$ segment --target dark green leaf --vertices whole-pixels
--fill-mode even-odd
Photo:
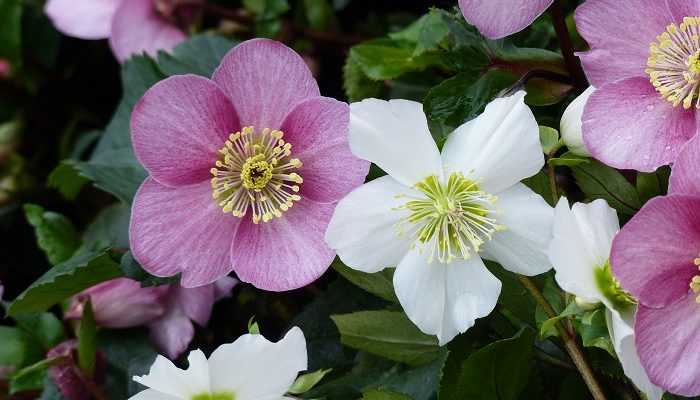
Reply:
[[[348,347],[366,351],[389,359],[413,365],[419,365],[427,363],[437,358],[440,350],[435,337],[424,334],[401,312],[385,311],[365,311],[348,314],[331,316],[341,334],[341,342]]]
[[[644,203],[654,197],[664,195],[667,193],[670,174],[670,167],[660,167],[657,171],[650,173],[638,173],[636,183],[637,192],[639,193],[640,200]]]
[[[374,80],[386,80],[396,78],[408,72],[423,70],[431,66],[435,66],[440,64],[439,57],[432,53],[427,53],[417,56],[413,55],[414,45],[409,42],[384,39],[378,39],[355,46],[351,49],[349,57],[361,68],[365,75]]]
[[[346,279],[361,288],[388,301],[398,303],[393,286],[393,269],[388,268],[380,272],[370,274],[358,271],[348,267],[340,261],[336,261],[331,266]]]
[[[97,351],[97,326],[94,317],[91,301],[89,300],[84,304],[84,309],[80,323],[78,333],[78,365],[84,374],[89,378],[93,377],[95,370]]]
[[[74,200],[77,196],[83,187],[90,180],[81,175],[73,160],[64,160],[52,171],[48,178],[47,186],[57,189],[67,200]]]
[[[398,393],[390,391],[379,389],[375,389],[364,393],[362,399],[365,400],[411,400],[411,397]]]
[[[493,342],[474,353],[461,363],[456,370],[450,369],[443,371],[443,377],[440,385],[439,400],[514,400],[526,386],[531,372],[531,362],[535,333],[529,329],[523,329],[512,338]],[[451,353],[449,357],[462,357],[462,355]]]
[[[103,250],[79,254],[64,262],[55,266],[31,285],[10,304],[8,314],[12,316],[25,312],[36,312],[43,311],[56,304],[85,289],[107,280],[122,276],[118,265],[107,250]]]
[[[552,158],[548,160],[548,164],[555,167],[558,166],[574,167],[579,165],[588,163],[591,158],[580,156],[570,152],[566,152],[557,158]]]
[[[47,377],[47,369],[56,364],[63,362],[63,357],[56,357],[43,360],[16,372],[10,378],[10,394],[14,394],[22,391],[41,390]]]
[[[86,229],[84,235],[84,247],[89,250],[101,249],[108,247],[116,249],[125,249],[129,247],[128,233],[130,217],[130,208],[122,203],[118,203],[108,207],[101,211],[92,223]]]
[[[597,161],[591,160],[591,162],[573,167],[574,177],[582,190],[590,200],[602,198],[607,201],[611,207],[624,214],[632,215],[641,208],[641,203],[638,193],[634,187],[620,172]]]
[[[38,245],[46,254],[49,261],[55,265],[64,261],[71,257],[80,244],[79,238],[71,222],[64,216],[54,212],[46,211],[40,206],[27,203],[24,207],[25,214],[28,221],[35,229]]]
[[[300,376],[296,379],[294,383],[288,391],[288,393],[296,395],[302,394],[307,392],[317,385],[328,373],[332,371],[331,369],[323,369],[310,373],[304,374]]]
[[[358,62],[349,56],[343,70],[343,84],[345,92],[351,102],[358,101],[367,98],[380,97],[384,87],[381,82],[374,81],[366,76]]]
[[[98,347],[107,360],[107,381],[105,385],[105,391],[114,399],[125,399],[143,390],[143,386],[133,381],[133,377],[147,374],[157,355],[150,342],[147,331],[136,329],[132,330],[101,331],[98,336]]]
[[[45,312],[45,313],[24,313],[13,316],[17,323],[17,326],[30,336],[34,338],[36,342],[40,344],[43,350],[47,351],[57,345],[65,339],[65,334],[62,322],[52,313]]]
[[[21,40],[21,34],[22,4],[21,0],[0,0],[0,58],[5,58],[15,63],[21,62],[21,49],[22,45]]]
[[[15,369],[19,369],[26,365],[40,360],[43,354],[41,349],[34,340],[21,329],[14,327],[0,326],[0,362],[0,367]]]
[[[130,147],[112,151],[105,151],[98,156],[87,162],[78,162],[76,165],[82,176],[91,180],[96,187],[112,194],[126,204],[130,204],[136,192],[141,184],[147,177],[147,172],[136,160]]]
[[[176,284],[179,280],[180,276],[179,274],[175,276],[166,278],[158,277],[152,275],[145,271],[133,257],[130,251],[122,256],[120,263],[120,268],[124,276],[140,282],[142,287],[159,286],[169,284]]]
[[[158,57],[158,64],[162,72],[168,75],[191,74],[195,74],[210,78],[226,53],[234,46],[235,42],[219,36],[213,35],[198,35],[191,38],[187,41],[177,46],[171,53],[159,52]]]

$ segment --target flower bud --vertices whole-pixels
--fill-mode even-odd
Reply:
[[[560,129],[563,141],[572,153],[581,156],[591,157],[584,143],[582,135],[582,117],[586,103],[595,90],[595,88],[591,86],[579,96],[568,106],[563,115],[560,124]]]
[[[49,368],[49,375],[64,397],[68,400],[90,400],[92,397],[85,380],[87,378],[83,376],[77,364],[77,350],[78,344],[77,340],[74,339],[63,342],[47,352],[47,358],[62,357],[64,360]],[[106,365],[106,360],[103,354],[98,351],[96,355],[95,374],[92,379],[94,384],[98,385],[104,382]]]
[[[74,297],[68,310],[64,316],[68,319],[78,319],[82,316],[84,304],[90,299],[94,313],[96,323],[100,326],[111,328],[126,328],[140,326],[162,316],[166,309],[169,286],[149,287],[145,288],[141,287],[139,282],[126,278],[118,278],[97,285],[82,292]]]

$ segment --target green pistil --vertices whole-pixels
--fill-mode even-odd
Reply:
[[[606,299],[608,299],[617,310],[624,310],[636,304],[636,302],[633,297],[622,288],[619,282],[613,275],[611,269],[609,261],[606,261],[604,265],[595,269],[595,278],[597,286]]]
[[[399,223],[401,229],[405,225],[418,226],[415,236],[416,242],[433,244],[429,256],[429,262],[435,257],[440,263],[448,263],[457,258],[467,259],[474,253],[478,252],[482,244],[491,239],[493,233],[502,228],[491,215],[493,211],[488,207],[496,202],[496,197],[481,191],[477,184],[467,179],[460,173],[452,173],[444,184],[437,176],[431,176],[414,186],[428,198],[408,201],[402,208],[410,211],[410,215]]]
[[[191,400],[235,400],[235,396],[233,393],[221,392],[215,393],[206,393],[197,395],[191,398]]]

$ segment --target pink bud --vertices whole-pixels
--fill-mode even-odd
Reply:
[[[68,310],[65,314],[65,319],[79,319],[82,315],[84,305],[90,298],[96,322],[100,326],[111,328],[126,328],[140,326],[162,316],[166,309],[169,286],[149,287],[145,288],[141,287],[139,282],[126,278],[118,278],[97,285],[82,292],[74,297]]]
[[[82,374],[77,364],[77,354],[76,352],[78,344],[77,340],[73,339],[64,342],[53,348],[47,354],[47,358],[61,357],[64,359],[55,365],[49,368],[49,375],[66,399],[70,400],[89,400],[92,398],[89,390],[86,385],[85,377]],[[96,362],[95,375],[93,379],[94,384],[98,385],[104,381],[105,375],[106,361],[103,354],[98,351]]]

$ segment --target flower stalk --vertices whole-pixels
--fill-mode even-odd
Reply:
[[[582,350],[578,344],[573,334],[566,324],[559,321],[556,326],[564,342],[565,347],[573,362],[580,373],[595,400],[606,400],[606,397],[591,368],[588,364]],[[549,318],[555,318],[557,314],[538,288],[530,278],[523,276],[517,276],[523,286],[543,309]]]
[[[549,11],[556,32],[567,69],[571,75],[572,81],[577,88],[582,89],[587,88],[587,80],[578,58],[575,54],[575,50],[567,27],[564,12],[560,2],[556,0],[549,9]]]

